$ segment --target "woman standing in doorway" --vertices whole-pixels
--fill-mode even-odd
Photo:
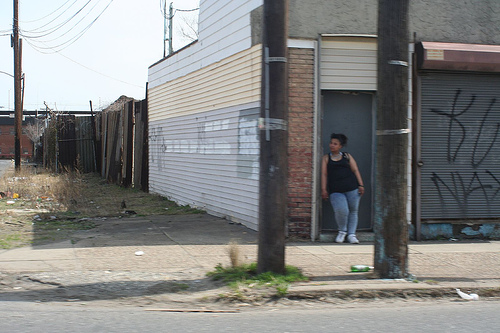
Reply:
[[[321,182],[322,198],[330,200],[338,226],[339,232],[335,241],[338,243],[343,243],[346,237],[349,243],[358,244],[359,242],[356,236],[356,231],[358,223],[358,210],[360,198],[364,193],[364,188],[363,181],[356,162],[350,154],[340,151],[347,142],[347,137],[343,134],[332,133],[329,145],[330,153],[323,156],[321,172]]]

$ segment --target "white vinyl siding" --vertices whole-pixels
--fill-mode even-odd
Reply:
[[[150,191],[167,197],[179,203],[201,208],[214,215],[224,217],[231,221],[241,223],[253,229],[257,229],[258,222],[259,164],[259,146],[257,122],[260,111],[258,102],[205,112],[188,114],[181,116],[150,122]]]
[[[376,38],[368,37],[323,37],[321,43],[320,68],[320,88],[324,90],[340,90],[363,91],[376,91],[377,81],[377,42]]]
[[[263,4],[263,0],[243,0],[239,1],[223,0],[216,1],[210,0],[202,0],[200,4],[199,29],[199,39],[190,46],[155,64],[149,68],[148,79],[149,87],[152,88],[184,76],[220,61],[251,47],[251,29],[250,12]]]
[[[251,46],[252,33],[250,15],[251,11],[262,5],[262,0],[243,0],[239,1],[221,0],[200,0],[199,35],[198,41],[151,66],[148,75],[149,141],[149,187],[151,192],[163,195],[183,205],[187,204],[204,210],[213,215],[220,216],[254,229],[258,228],[259,185],[259,141],[258,118],[260,114],[261,60],[261,45]]]
[[[260,114],[261,46],[257,45],[251,48],[184,76],[150,89],[148,93],[149,112],[150,182],[150,191],[167,197],[182,205],[186,204],[203,209],[209,213],[257,229],[258,224],[259,174],[259,159],[258,118]]]

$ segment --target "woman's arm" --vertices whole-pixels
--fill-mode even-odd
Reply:
[[[323,199],[328,199],[327,183],[328,179],[327,165],[328,163],[328,155],[324,155],[322,159],[321,172],[321,195]]]
[[[363,195],[365,191],[364,186],[364,184],[360,173],[356,162],[354,158],[350,154],[349,163],[350,167],[352,171],[356,177],[358,184],[358,189],[360,194]]]

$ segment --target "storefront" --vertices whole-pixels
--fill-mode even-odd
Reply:
[[[415,73],[414,97],[415,101],[413,125],[414,130],[413,173],[413,218],[415,225],[417,238],[454,237],[459,235],[482,236],[488,237],[497,232],[500,211],[500,46],[484,45],[421,42],[416,44],[416,54],[417,66]]]

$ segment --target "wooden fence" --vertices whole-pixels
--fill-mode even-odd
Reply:
[[[99,112],[91,116],[76,117],[72,115],[54,115],[49,119],[43,139],[43,162],[45,167],[57,172],[77,168],[82,172],[99,172],[101,176],[111,182],[127,187],[134,187],[148,192],[148,141],[147,100],[138,101],[130,100],[108,111]]]

